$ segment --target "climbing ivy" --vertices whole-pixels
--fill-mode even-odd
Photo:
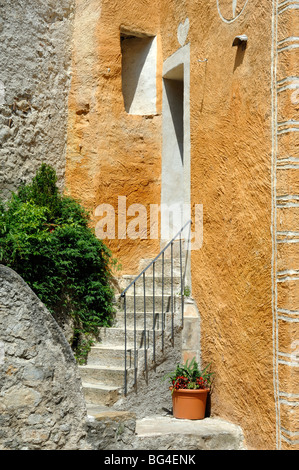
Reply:
[[[54,169],[47,165],[43,164],[30,184],[21,186],[8,202],[0,201],[0,262],[13,269],[23,278],[56,318],[71,317],[74,331],[71,343],[77,357],[80,361],[86,354],[92,343],[90,336],[94,336],[99,326],[110,326],[113,315],[113,290],[111,286],[111,270],[115,263],[110,252],[103,242],[97,239],[93,231],[89,226],[89,214],[79,203],[72,198],[60,195],[57,186],[57,178]]]

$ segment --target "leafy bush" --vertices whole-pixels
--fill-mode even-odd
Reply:
[[[73,319],[74,334],[71,343],[78,359],[86,354],[87,344],[90,348],[91,341],[88,335],[95,335],[99,326],[110,326],[113,315],[113,290],[111,286],[111,269],[114,261],[109,250],[95,235],[93,230],[89,227],[89,216],[86,210],[72,198],[60,195],[56,184],[57,180],[55,172],[51,167],[43,164],[30,185],[24,185],[14,194],[9,202],[5,203],[0,200],[0,262],[16,271],[28,284],[50,311],[56,319],[69,317]]]

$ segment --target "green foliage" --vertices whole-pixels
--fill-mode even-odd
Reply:
[[[84,332],[83,334],[81,330],[75,329],[74,331],[73,342],[73,346],[76,352],[76,358],[79,365],[83,365],[86,364],[86,359],[91,348],[94,345],[95,341],[91,334]]]
[[[113,306],[114,293],[110,283],[111,271],[114,261],[109,250],[95,235],[93,230],[89,228],[89,215],[74,199],[60,195],[56,185],[57,180],[55,172],[51,167],[43,164],[31,184],[21,187],[8,203],[0,202],[0,262],[14,269],[29,285],[55,317],[72,316],[74,327],[74,335],[72,345],[82,360],[82,351],[86,352],[91,343],[86,341],[86,334],[96,334],[98,326],[110,326],[114,311]]]
[[[189,286],[185,286],[184,289],[184,296],[186,297],[190,297],[191,295],[191,290]]]
[[[188,359],[184,365],[177,364],[176,369],[163,377],[163,381],[167,379],[171,384],[172,392],[176,389],[208,389],[211,384],[211,376],[214,374],[208,371],[210,364],[201,371],[194,357],[189,364],[189,360]]]

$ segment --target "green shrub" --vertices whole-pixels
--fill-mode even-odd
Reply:
[[[0,200],[0,262],[12,268],[23,278],[56,318],[70,317],[73,319],[74,333],[71,343],[77,357],[82,359],[82,351],[88,351],[86,344],[91,345],[91,339],[86,340],[86,335],[95,335],[99,326],[110,326],[114,312],[113,305],[114,293],[110,283],[111,279],[111,271],[114,261],[109,250],[95,235],[93,230],[89,227],[89,216],[86,210],[72,198],[60,195],[56,185],[57,180],[55,172],[51,167],[43,164],[30,184],[20,187],[17,193],[13,194],[11,200],[6,203]]]

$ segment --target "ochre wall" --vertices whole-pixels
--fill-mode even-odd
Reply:
[[[100,2],[96,0],[83,1],[77,0],[75,25],[72,86],[69,103],[69,138],[67,154],[66,188],[71,194],[79,199],[94,213],[96,207],[101,204],[110,204],[115,208],[117,225],[118,196],[127,196],[127,208],[132,204],[139,203],[147,207],[150,204],[160,204],[161,143],[161,66],[157,73],[157,114],[150,116],[130,115],[126,113],[122,93],[120,28],[125,28],[129,31],[158,35],[158,50],[160,50],[159,37],[159,9],[155,1],[147,0],[141,2],[109,0]],[[120,240],[107,242],[126,273],[136,273],[140,258],[149,258],[159,251],[159,240]],[[157,62],[162,65],[162,61],[160,56]]]
[[[192,138],[192,202],[203,204],[204,217],[203,228],[203,249],[192,253],[192,275],[193,295],[197,302],[201,317],[201,338],[202,358],[204,363],[211,362],[215,373],[214,390],[211,403],[212,412],[241,425],[246,437],[247,445],[252,448],[275,448],[275,409],[273,381],[272,306],[271,172],[271,10],[268,2],[249,2],[240,18],[231,24],[223,22],[212,1],[203,24],[198,24],[198,29],[202,31],[201,47],[192,54],[192,108],[191,112]],[[246,50],[232,46],[234,37],[241,34],[249,36]],[[207,62],[203,63],[196,60],[206,58]],[[192,30],[197,35],[195,26]]]
[[[117,196],[127,196],[129,203],[160,204],[162,97],[162,66],[164,61],[180,48],[177,36],[177,27],[189,17],[190,25],[186,41],[191,47],[191,78],[190,101],[191,127],[191,204],[203,204],[204,218],[202,250],[192,251],[192,294],[197,303],[201,320],[201,351],[203,364],[211,362],[215,375],[211,406],[212,413],[243,426],[248,447],[256,449],[295,448],[294,434],[298,431],[292,408],[281,397],[296,396],[295,368],[279,361],[279,352],[290,354],[290,346],[297,337],[296,322],[280,320],[278,307],[294,311],[293,321],[298,311],[296,279],[276,287],[279,273],[289,270],[298,270],[298,252],[294,244],[277,244],[278,230],[296,230],[296,211],[280,210],[276,198],[298,193],[296,168],[278,175],[279,157],[285,159],[299,151],[293,133],[279,134],[279,122],[297,118],[298,108],[290,108],[283,94],[276,100],[277,72],[282,80],[297,73],[295,56],[278,60],[278,41],[295,34],[292,29],[296,20],[277,13],[275,0],[238,0],[236,10],[240,15],[235,21],[225,22],[218,12],[216,0],[120,1],[77,0],[77,11],[75,24],[72,87],[69,103],[69,135],[66,178],[67,189],[93,211],[100,203],[110,203],[117,209]],[[121,86],[121,66],[120,29],[123,25],[128,30],[158,35],[157,115],[149,117],[127,115],[124,108]],[[126,273],[136,272],[140,258],[148,258],[159,252],[159,242],[155,240],[115,240],[109,244]],[[233,0],[219,0],[218,4],[224,17],[231,19]],[[240,33],[249,36],[246,50],[232,46],[233,40]],[[281,22],[280,39],[275,35],[279,17]],[[293,69],[279,72],[284,64],[293,64]]]
[[[176,27],[188,17],[190,21],[189,39],[191,46],[191,204],[204,204],[203,245],[201,250],[192,252],[192,294],[197,303],[201,318],[201,347],[203,365],[212,362],[215,377],[211,405],[212,413],[242,425],[248,446],[252,448],[276,448],[276,421],[273,380],[272,306],[271,171],[271,19],[272,12],[268,2],[250,2],[239,19],[231,23],[224,23],[218,13],[215,2],[173,2],[167,2],[173,14],[164,8],[161,17],[163,59],[177,50]],[[245,51],[232,45],[234,37],[241,34],[248,35],[248,45]],[[225,7],[222,11],[226,14],[231,13],[231,2],[219,3]]]

